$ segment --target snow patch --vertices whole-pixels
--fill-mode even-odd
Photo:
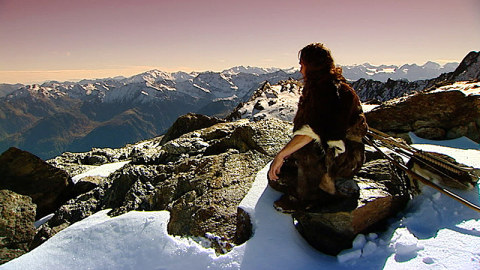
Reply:
[[[94,176],[107,177],[112,173],[123,167],[125,165],[129,163],[131,161],[122,161],[124,162],[119,162],[106,164],[99,166],[80,174],[73,177],[72,176],[72,180],[75,184],[76,183],[81,179],[88,176]]]

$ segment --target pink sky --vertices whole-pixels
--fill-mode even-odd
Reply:
[[[218,71],[238,65],[285,68],[298,66],[297,51],[310,42],[322,42],[331,48],[337,64],[348,65],[368,62],[374,64],[398,64],[413,63],[422,64],[430,60],[443,62],[454,61],[459,62],[471,50],[480,50],[480,1],[476,0],[327,0],[235,0],[167,0],[0,0],[0,83],[30,83],[48,80],[63,80],[89,78],[98,78],[121,75],[128,76],[155,68],[165,71]]]

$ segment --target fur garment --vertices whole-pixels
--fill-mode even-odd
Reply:
[[[298,168],[298,177],[295,194],[299,199],[314,200],[319,189],[331,194],[336,194],[335,181],[339,179],[350,179],[359,171],[365,160],[362,139],[367,133],[367,125],[358,96],[353,89],[345,82],[332,79],[323,81],[315,85],[306,85],[302,97],[300,98],[298,110],[294,120],[294,135],[307,135],[314,139],[315,143],[310,143],[292,155]]]

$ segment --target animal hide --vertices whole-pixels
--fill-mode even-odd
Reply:
[[[298,175],[296,195],[307,200],[315,200],[318,188],[331,194],[336,193],[335,180],[352,178],[360,169],[365,160],[363,138],[367,131],[367,124],[361,106],[359,98],[354,91],[346,82],[323,82],[324,87],[314,91],[307,89],[301,97],[297,114],[294,120],[294,134],[301,134],[306,135],[313,131],[317,136],[311,136],[315,141],[315,145],[310,144],[293,154],[298,168]]]

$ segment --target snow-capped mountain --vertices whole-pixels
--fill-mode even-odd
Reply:
[[[396,97],[402,96],[410,93],[424,90],[444,84],[449,84],[458,81],[478,80],[480,77],[480,52],[472,51],[466,56],[458,66],[458,67],[451,72],[441,74],[437,77],[433,78],[413,81],[399,80],[395,80],[389,79],[385,82],[378,81],[370,79],[360,79],[352,83],[352,85],[357,92],[362,101],[369,101],[373,100],[380,101],[386,101]],[[437,66],[432,64],[428,64],[432,66]]]
[[[177,90],[191,93],[190,90],[204,92],[201,86],[196,87],[188,87],[189,83],[198,76],[203,76],[207,73],[220,75],[221,73],[226,79],[230,78],[235,80],[245,76],[249,78],[251,75],[260,77],[260,76],[281,71],[288,74],[292,74],[294,78],[299,77],[298,68],[281,69],[277,68],[263,68],[247,66],[237,66],[220,72],[190,72],[192,73],[180,72],[168,73],[157,70],[153,70],[127,78],[121,76],[107,79],[82,80],[76,83],[70,82],[48,82],[41,85],[53,87],[54,85],[66,87],[68,85],[72,86],[77,85],[83,86],[90,85],[89,88],[99,84],[106,84],[117,87],[123,84],[138,83],[148,82],[154,88],[163,88],[167,90],[172,88],[172,82],[174,82]],[[435,78],[441,74],[454,71],[457,67],[459,63],[453,62],[442,65],[430,61],[421,66],[414,64],[406,64],[401,66],[391,65],[381,65],[377,66],[367,63],[359,65],[348,65],[342,66],[344,76],[351,81],[356,81],[360,79],[370,79],[385,82],[389,79],[396,80],[407,80],[412,81]],[[6,96],[16,90],[25,87],[23,84],[0,84],[0,97]]]
[[[282,81],[275,85],[273,85],[266,83],[254,93],[248,101],[243,103],[240,103],[231,114],[227,116],[227,120],[248,119],[256,121],[271,117],[287,121],[292,121],[296,113],[301,92],[301,86],[299,82],[294,80],[285,80],[287,81]]]
[[[0,153],[11,146],[16,146],[32,152],[43,158],[51,157],[65,151],[83,151],[95,147],[119,147],[125,144],[161,134],[181,115],[191,112],[198,112],[210,115],[226,115],[240,102],[244,101],[266,81],[273,83],[290,78],[298,79],[301,74],[277,69],[263,69],[248,67],[238,67],[221,72],[186,73],[182,72],[170,73],[153,70],[127,78],[115,78],[91,80],[83,80],[77,83],[69,82],[51,82],[22,86],[19,90],[6,90],[6,96],[0,98]]]
[[[454,62],[443,65],[430,61],[421,66],[414,64],[406,64],[401,66],[391,65],[386,65],[374,66],[367,63],[359,65],[342,66],[344,76],[351,81],[356,81],[360,79],[372,79],[378,81],[385,82],[389,79],[394,80],[405,80],[412,81],[430,79],[437,77],[443,73],[453,72],[457,67],[459,63]]]

